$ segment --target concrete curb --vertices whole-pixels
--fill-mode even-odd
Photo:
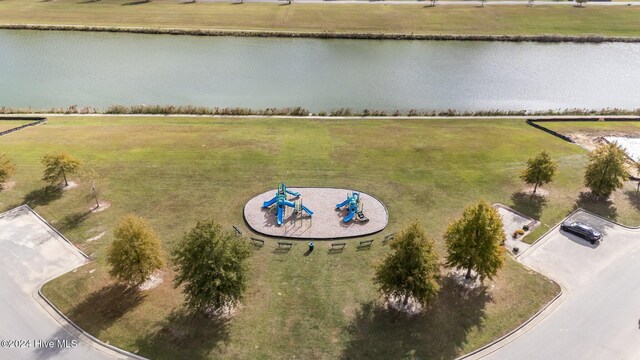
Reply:
[[[513,335],[531,323],[535,320],[541,320],[545,318],[539,318],[545,311],[550,310],[549,314],[545,315],[546,318],[552,311],[551,306],[554,305],[557,307],[561,303],[555,303],[565,294],[564,290],[565,290],[563,286],[556,282],[560,288],[559,294],[551,300],[544,306],[535,314],[517,327],[506,334],[486,345],[469,353],[454,359],[457,360],[470,359],[474,356],[492,347],[497,345],[502,342],[507,340]],[[494,352],[499,350],[499,348],[487,354],[488,355]],[[507,345],[510,341],[506,343],[503,345]],[[513,339],[514,341],[517,337]],[[481,356],[483,357],[487,355]]]
[[[148,360],[145,358],[105,343],[83,330],[54,305],[42,292],[42,287],[47,283],[55,279],[68,273],[67,272],[48,279],[42,283],[33,291],[32,295],[36,302],[42,306],[62,327],[81,341],[94,348],[116,358],[123,359]],[[90,259],[85,253],[80,250],[63,235],[32,209],[25,204],[0,214],[0,216],[10,213],[26,210],[40,221],[50,230],[65,241],[71,247],[85,258],[85,262],[70,271],[77,269],[89,263]],[[53,309],[53,314],[49,311]]]
[[[42,293],[42,286],[58,277],[56,277],[49,279],[38,287],[37,291],[37,295],[44,303],[40,302],[34,293],[34,297],[38,303],[46,309],[45,305],[52,309],[63,321],[72,326],[73,330],[68,328],[58,319],[56,319],[64,328],[82,341],[84,340],[89,345],[96,349],[104,352],[119,359],[149,360],[147,358],[137,355],[103,342],[82,329],[70,319],[47,298]],[[85,264],[81,265],[82,266],[87,265]]]
[[[542,320],[553,311],[552,305],[559,306],[561,302],[555,303],[567,293],[567,288],[561,283],[551,278],[544,274],[539,273],[555,283],[560,287],[560,293],[550,301],[531,317],[511,331],[497,339],[469,353],[455,359],[457,360],[470,359],[475,355],[487,350],[494,346],[499,346],[498,348],[481,357],[483,357],[496,351],[519,337],[515,337],[510,341],[506,341],[519,331],[536,320]],[[515,257],[519,264],[532,271],[538,272],[522,263],[519,259],[529,253],[542,244],[541,240],[547,236],[569,218],[578,213],[583,212],[628,229],[640,229],[640,227],[631,227],[620,224],[581,208],[579,208],[573,211],[542,235],[525,251]],[[549,311],[547,314],[540,318],[548,309]],[[503,344],[499,343],[506,342]]]

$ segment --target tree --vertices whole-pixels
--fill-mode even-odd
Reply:
[[[436,295],[439,289],[438,281],[440,273],[437,256],[434,250],[433,241],[428,238],[424,229],[420,223],[414,221],[398,234],[391,243],[392,251],[377,268],[374,280],[379,286],[380,291],[387,296],[402,298],[405,306],[410,298],[414,298],[424,306]]]
[[[13,175],[15,168],[14,164],[12,163],[10,159],[7,158],[5,154],[0,154],[0,191],[3,190],[3,184]]]
[[[132,214],[124,217],[115,230],[115,239],[111,244],[107,252],[107,261],[111,267],[110,274],[111,276],[132,286],[136,286],[145,282],[154,271],[162,267],[164,262],[163,259],[160,241],[154,231],[143,219]]]
[[[482,200],[466,208],[461,218],[453,222],[448,228],[444,236],[448,252],[446,265],[450,267],[462,268],[467,270],[465,278],[470,279],[472,270],[476,272],[483,281],[485,277],[491,279],[503,265],[504,258],[502,244],[506,238],[503,228],[502,220],[498,212],[485,201]]]
[[[238,234],[223,230],[222,226],[211,220],[199,221],[193,229],[184,235],[183,239],[179,242],[173,254],[173,259],[177,274],[174,281],[174,287],[184,285],[183,290],[187,308],[196,311],[200,311],[220,308],[226,305],[233,306],[241,299],[246,287],[248,269],[246,262],[250,255],[251,251],[248,244],[240,238]]]
[[[90,171],[91,172],[91,176],[93,179],[92,186],[89,194],[87,194],[90,199],[94,201],[96,206],[95,207],[96,209],[100,207],[100,204],[98,199],[101,194],[101,193],[100,189],[96,186],[96,182],[97,174],[92,168]]]
[[[76,173],[80,166],[80,162],[76,159],[66,152],[62,151],[57,153],[47,154],[43,157],[42,162],[45,167],[44,174],[42,180],[46,181],[54,185],[63,180],[66,187],[68,185],[67,176]]]
[[[622,186],[624,181],[628,178],[628,173],[625,165],[626,155],[625,151],[615,143],[608,143],[598,147],[589,154],[589,162],[586,169],[584,177],[584,184],[591,189],[591,193],[597,198],[601,196],[607,197],[614,191]]]
[[[551,182],[554,175],[557,169],[557,164],[554,162],[546,151],[542,151],[535,157],[527,160],[527,167],[523,172],[520,177],[524,182],[530,185],[534,185],[533,194],[537,192],[537,187]]]

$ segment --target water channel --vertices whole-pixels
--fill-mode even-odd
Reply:
[[[493,109],[514,110],[519,109],[538,110],[573,108],[640,108],[640,44],[608,43],[603,44],[470,42],[456,41],[405,41],[208,37],[72,32],[45,32],[0,30],[0,106],[44,109],[55,106],[64,107],[74,104],[103,108],[115,104],[164,104],[254,108],[300,106],[316,111],[345,107],[356,109],[483,110]]]

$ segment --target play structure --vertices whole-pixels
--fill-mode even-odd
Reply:
[[[354,219],[363,222],[367,222],[370,220],[363,214],[363,205],[360,199],[360,194],[356,191],[347,194],[347,199],[341,203],[336,205],[336,209],[340,209],[348,205],[349,214],[343,218],[343,222],[348,223]]]
[[[295,198],[300,198],[300,193],[291,191],[287,189],[285,184],[281,183],[278,188],[274,197],[268,201],[264,201],[262,208],[269,208],[275,204],[277,211],[277,222],[278,226],[282,226],[285,211],[287,206],[294,209],[295,220],[305,212],[309,217],[313,217],[313,212],[302,204],[302,200],[298,199],[292,202],[287,199],[287,194],[291,195]]]

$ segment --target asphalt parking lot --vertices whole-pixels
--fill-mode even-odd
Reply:
[[[605,360],[640,359],[640,229],[631,229],[620,226],[580,210],[568,219],[587,223],[603,233],[603,239],[600,245],[595,246],[576,236],[562,231],[557,227],[518,258],[520,262],[558,282],[563,288],[563,295],[538,317],[520,330],[496,344],[469,358],[474,359],[510,360],[517,359],[601,359]]]
[[[38,295],[38,289],[47,281],[83,265],[87,260],[78,250],[53,230],[27,207],[20,207],[0,215],[0,359],[66,359],[73,360],[126,358],[89,340],[61,317]]]

